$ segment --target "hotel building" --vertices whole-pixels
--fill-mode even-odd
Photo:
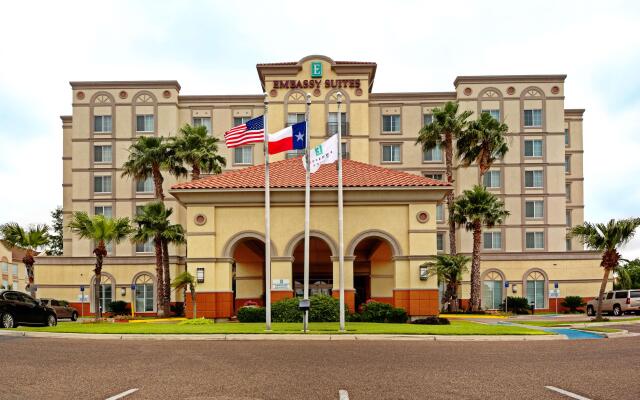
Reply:
[[[437,279],[420,276],[420,265],[448,249],[447,210],[442,201],[449,189],[456,194],[481,183],[503,200],[510,214],[505,223],[482,233],[482,306],[487,309],[496,309],[506,295],[527,297],[540,309],[555,309],[554,286],[558,283],[560,299],[573,294],[591,299],[597,292],[602,274],[598,254],[584,251],[579,241],[566,239],[567,229],[584,221],[582,109],[565,109],[564,75],[458,76],[450,92],[379,93],[373,89],[377,66],[374,62],[335,61],[328,57],[313,55],[291,62],[257,64],[259,83],[255,91],[267,93],[270,133],[304,119],[307,93],[311,95],[310,134],[312,147],[338,131],[337,92],[342,92],[342,144],[345,160],[345,257],[347,300],[350,309],[371,298],[406,308],[411,316],[436,314],[439,307]],[[71,82],[72,115],[62,116],[63,204],[65,226],[74,211],[134,218],[137,209],[154,198],[152,181],[138,182],[120,176],[131,144],[141,135],[175,136],[183,124],[205,125],[211,134],[221,140],[220,151],[228,163],[223,175],[205,176],[198,181],[178,180],[165,173],[166,204],[174,209],[173,220],[185,226],[189,244],[171,250],[172,277],[186,268],[203,279],[198,288],[199,315],[226,319],[247,301],[264,302],[264,159],[262,143],[227,150],[223,140],[224,131],[264,113],[264,95],[184,95],[177,81]],[[420,128],[431,120],[432,110],[448,101],[459,101],[461,109],[473,111],[473,118],[486,111],[508,126],[509,152],[480,180],[477,166],[454,165],[454,188],[444,183],[444,157],[440,148],[425,152],[415,143]],[[272,301],[301,292],[304,175],[297,151],[272,156]],[[337,294],[337,204],[335,167],[325,166],[312,179],[311,238],[311,286],[314,293]],[[137,301],[136,310],[155,313],[155,266],[152,246],[124,242],[112,246],[105,264],[102,289],[105,304],[111,300]],[[39,257],[35,268],[39,296],[63,298],[78,306],[80,284],[91,290],[93,243],[65,232],[63,257]],[[460,228],[457,232],[458,252],[471,253],[472,235]],[[459,297],[469,299],[468,276]],[[181,292],[171,298],[181,303]]]

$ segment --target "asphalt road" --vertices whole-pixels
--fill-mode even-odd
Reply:
[[[201,400],[262,399],[339,399],[339,390],[347,390],[350,400],[381,399],[569,399],[544,387],[552,386],[593,399],[640,399],[640,337],[631,338],[573,341],[513,342],[311,341],[239,341],[235,342],[195,341],[124,341],[47,339],[0,337],[0,399],[105,399],[131,389],[140,389],[125,399],[197,399]]]

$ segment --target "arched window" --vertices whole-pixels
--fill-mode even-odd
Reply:
[[[146,274],[141,274],[136,278],[135,283],[136,288],[135,291],[135,312],[153,312],[155,303],[154,300],[154,280],[150,275]]]
[[[544,275],[538,271],[534,271],[529,273],[526,279],[526,293],[529,304],[534,304],[536,309],[542,309],[546,308],[545,303],[545,284],[546,280]]]
[[[482,284],[482,308],[491,310],[500,308],[503,300],[503,280],[501,275],[497,271],[492,271],[485,274]]]

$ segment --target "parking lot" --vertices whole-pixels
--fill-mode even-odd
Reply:
[[[455,342],[369,341],[365,342],[269,341],[206,342],[202,341],[131,341],[44,339],[0,337],[0,352],[5,355],[0,362],[3,372],[0,376],[4,399],[36,398],[41,399],[117,399],[119,394],[127,394],[126,399],[327,399],[378,399],[479,399],[502,398],[537,399],[637,399],[640,395],[640,383],[636,367],[640,358],[640,338],[610,339],[578,341],[514,342]],[[603,360],[615,360],[621,368],[603,368]]]

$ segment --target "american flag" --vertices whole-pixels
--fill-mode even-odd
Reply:
[[[259,116],[235,127],[225,133],[225,142],[228,148],[232,148],[247,144],[260,142],[264,142],[264,116]]]

